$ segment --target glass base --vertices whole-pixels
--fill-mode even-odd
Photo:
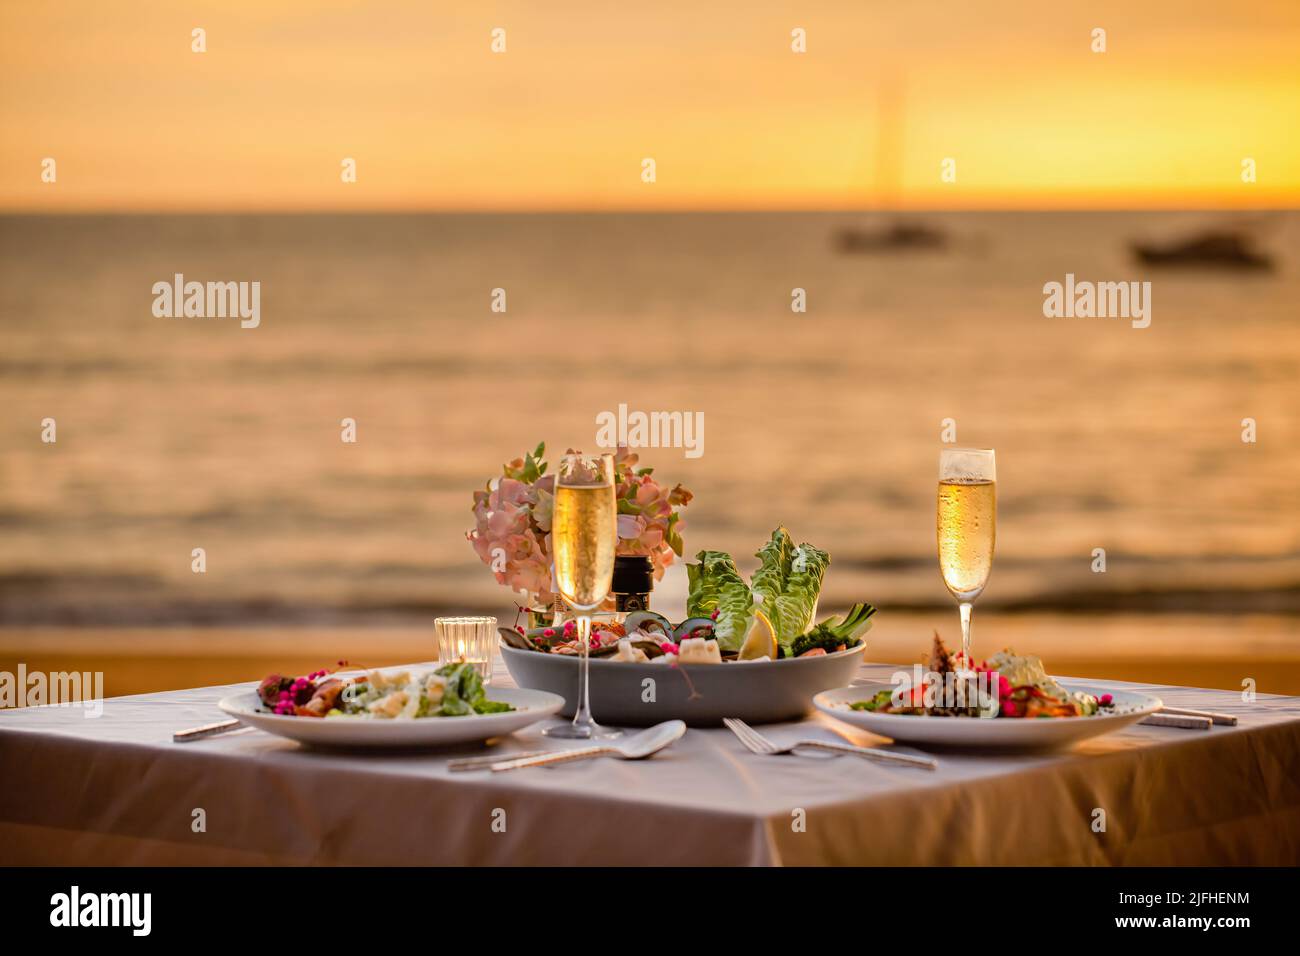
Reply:
[[[622,730],[607,728],[592,722],[581,724],[570,722],[545,728],[542,732],[544,736],[565,739],[607,739],[622,736]]]

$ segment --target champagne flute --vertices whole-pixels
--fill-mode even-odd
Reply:
[[[973,670],[970,630],[972,604],[985,588],[990,573],[995,547],[996,511],[996,475],[994,450],[953,448],[942,450],[940,456],[937,514],[937,543],[940,569],[946,586],[959,603],[962,632],[962,668],[967,671]]]
[[[601,727],[591,717],[589,703],[589,645],[591,629],[591,612],[600,607],[610,591],[617,545],[617,520],[613,458],[611,454],[593,455],[571,454],[561,458],[556,478],[551,534],[554,586],[563,599],[577,614],[577,628],[580,650],[578,700],[572,723],[548,728],[543,732],[549,736],[584,739],[618,736],[622,732]]]

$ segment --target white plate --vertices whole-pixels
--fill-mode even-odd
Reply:
[[[961,748],[1034,749],[1054,748],[1117,730],[1161,708],[1162,702],[1154,696],[1128,691],[1110,691],[1114,701],[1114,712],[1090,716],[1069,718],[989,719],[879,713],[850,709],[850,703],[871,698],[877,691],[894,688],[889,682],[867,682],[862,684],[819,693],[813,699],[814,706],[820,711],[844,722],[902,743]],[[1064,689],[1097,694],[1096,687],[1061,682]]]
[[[536,690],[488,687],[488,699],[512,704],[517,710],[503,713],[414,719],[318,718],[275,715],[264,710],[254,689],[221,700],[218,706],[226,713],[247,725],[304,743],[320,746],[353,747],[427,747],[482,741],[507,734],[554,714],[564,705],[560,695]]]

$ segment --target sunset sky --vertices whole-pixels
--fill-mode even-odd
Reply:
[[[217,2],[62,0],[6,5],[0,13],[0,210],[621,209],[828,209],[871,206],[885,199],[916,208],[1264,207],[1300,205],[1300,3],[1290,0],[1230,4],[1215,0],[789,3],[468,3],[221,0]],[[358,183],[340,182],[344,157],[356,158]],[[791,52],[791,30],[807,30],[807,53]],[[190,52],[194,27],[206,29],[207,53]],[[492,28],[505,28],[507,53],[491,52]],[[57,183],[41,183],[43,158],[57,162]],[[657,162],[657,183],[640,181],[645,156]],[[1245,156],[1257,161],[1257,183],[1240,180]],[[1090,51],[1095,27],[1107,30],[1105,54]],[[939,179],[945,157],[956,160],[956,183]]]

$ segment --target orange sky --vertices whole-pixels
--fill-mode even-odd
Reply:
[[[877,156],[882,77],[898,86],[897,151],[901,205],[934,208],[1300,206],[1300,1],[1266,0],[1248,5],[1206,0],[826,2],[513,3],[345,2],[339,0],[61,1],[5,5],[0,12],[0,210],[844,208],[879,202]],[[358,183],[340,182],[342,158],[357,159]],[[1107,53],[1090,52],[1092,28],[1107,29]],[[791,53],[790,32],[806,28],[808,53]],[[193,27],[206,29],[208,53],[190,52]],[[504,26],[508,52],[492,54],[490,31]],[[40,182],[44,157],[57,160],[57,183]],[[657,183],[640,181],[642,158],[657,162]],[[1257,183],[1240,181],[1244,157],[1257,161]],[[943,158],[956,160],[956,183],[940,182]]]

